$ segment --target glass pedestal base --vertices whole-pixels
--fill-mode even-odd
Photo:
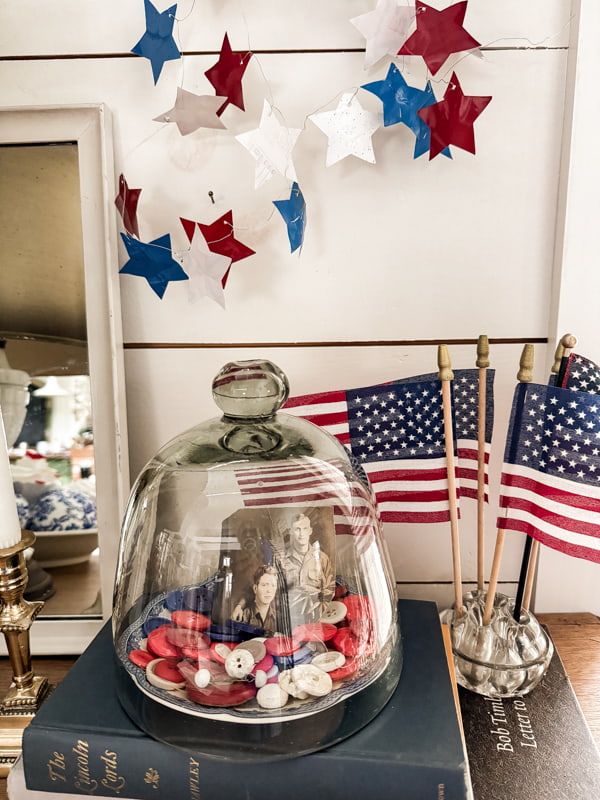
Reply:
[[[485,592],[475,591],[464,596],[463,603],[464,613],[458,617],[453,609],[443,613],[442,620],[450,625],[453,652],[457,683],[468,690],[490,697],[508,698],[528,694],[540,681],[546,672],[554,651],[552,641],[532,613],[522,610],[519,621],[514,619],[514,600],[502,594],[496,593],[491,622],[487,625],[483,624],[484,610],[487,596]]]

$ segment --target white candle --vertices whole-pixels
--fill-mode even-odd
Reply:
[[[0,408],[0,548],[8,548],[18,543],[22,538],[11,471],[6,438],[2,416]]]

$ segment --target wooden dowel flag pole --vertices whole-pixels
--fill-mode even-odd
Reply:
[[[498,528],[497,533],[496,542],[489,582],[486,601],[482,623],[487,626],[491,621],[502,556],[505,534],[505,530]],[[517,376],[518,382],[531,382],[533,376],[534,350],[532,344],[525,344],[520,359],[520,367]]]
[[[483,591],[485,586],[484,571],[485,523],[485,437],[487,416],[486,411],[486,384],[487,380],[486,371],[489,366],[489,347],[488,336],[480,335],[478,339],[476,364],[479,370],[478,375],[478,441],[477,464],[477,581],[479,590]]]
[[[532,586],[533,579],[534,565],[532,565],[532,549],[534,540],[528,535],[525,541],[517,590],[513,615],[515,620],[519,622],[525,593],[525,589],[529,573],[532,572],[530,580]],[[555,385],[559,388],[563,381],[568,362],[568,358],[571,351],[575,346],[577,342],[576,337],[571,334],[566,334],[560,340],[563,350]]]
[[[439,377],[442,387],[442,395],[446,460],[452,551],[455,603],[455,614],[459,617],[463,615],[464,611],[462,599],[462,586],[458,521],[458,512],[456,494],[456,484],[454,454],[454,442],[452,416],[452,404],[450,383],[454,378],[448,349],[446,345],[439,345],[438,350],[438,359]]]
[[[555,353],[554,361],[551,370],[551,372],[557,376],[560,370],[563,356],[564,354],[564,347],[561,340],[559,341]],[[557,378],[555,378],[555,385],[558,385]]]
[[[560,364],[555,386],[561,387],[564,380],[570,354],[576,345],[577,343],[577,338],[572,334],[565,334],[560,341],[560,345],[562,345],[562,354],[560,360]]]

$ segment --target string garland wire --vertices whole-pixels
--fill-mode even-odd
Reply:
[[[273,90],[260,60],[252,48],[250,29],[245,10],[241,10],[240,15],[245,26],[247,49],[245,54],[258,69],[264,84],[266,98],[272,110],[278,114],[284,126],[290,128],[280,107],[275,104]],[[482,51],[500,49],[497,44],[512,42],[526,42],[532,50],[544,47],[546,43],[558,37],[567,30],[575,17],[574,13],[570,13],[566,22],[556,33],[547,36],[536,42],[526,37],[501,37],[475,49],[484,57]],[[426,80],[436,85],[450,85],[451,79],[448,74],[452,74],[463,60],[474,55],[474,51],[466,51],[460,56],[437,78],[426,68]],[[333,97],[305,115],[301,128],[304,133],[311,117],[330,107],[344,94],[351,93],[354,100],[362,86],[354,86],[337,92]],[[180,24],[184,22],[195,12],[196,0],[191,0],[190,8],[182,17],[172,16],[177,25],[178,48],[181,56],[181,76],[178,85],[183,88],[186,56],[182,50]],[[137,143],[125,153],[125,159],[144,145],[171,123],[166,121],[163,125]],[[403,74],[413,75],[413,71],[406,56],[400,56]],[[234,234],[234,227],[225,219],[223,224],[230,225],[232,231],[225,236],[215,240],[207,241],[208,246],[224,241]],[[274,206],[260,227],[268,225],[276,211]],[[166,250],[170,249],[161,245],[150,243],[144,244]],[[235,226],[235,230],[250,230],[249,227]],[[405,0],[405,6],[414,5],[409,0]],[[189,249],[178,253],[188,253],[191,249],[191,244]],[[210,200],[215,204],[214,195]],[[256,229],[256,223],[251,230]],[[298,218],[290,222],[297,222]],[[395,58],[391,55],[390,60]]]

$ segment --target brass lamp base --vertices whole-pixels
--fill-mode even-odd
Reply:
[[[23,732],[52,688],[47,679],[34,675],[31,666],[29,630],[34,620],[43,606],[42,602],[27,602],[22,598],[27,581],[27,569],[23,551],[33,545],[36,537],[29,531],[23,531],[23,537],[20,542],[8,548],[0,548],[0,629],[4,635],[13,673],[13,680],[6,695],[0,702],[0,777],[6,777],[12,765],[21,753]]]

